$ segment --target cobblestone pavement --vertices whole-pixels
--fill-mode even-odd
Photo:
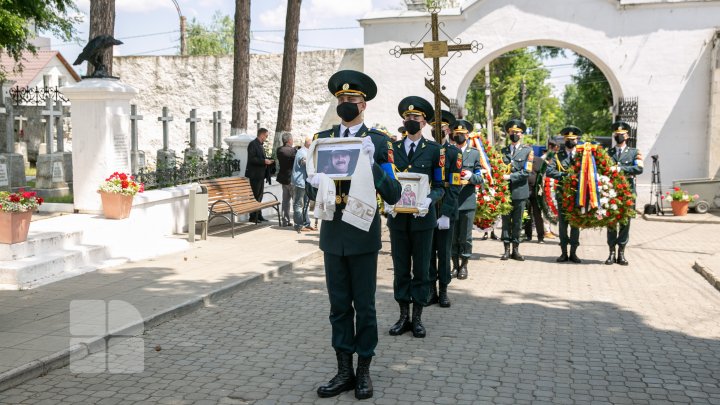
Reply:
[[[580,265],[558,265],[553,261],[559,250],[556,244],[522,244],[528,262],[498,261],[503,246],[498,241],[477,241],[469,279],[451,283],[452,308],[429,307],[423,316],[429,335],[424,339],[388,336],[387,330],[397,317],[397,307],[392,298],[392,264],[386,249],[380,257],[377,305],[381,339],[371,368],[376,396],[364,403],[451,404],[605,404],[720,403],[720,294],[690,268],[694,259],[717,251],[716,225],[654,223],[634,221],[628,267],[602,265],[606,255],[603,232],[587,231],[582,233],[580,255],[587,262]],[[335,372],[334,355],[329,345],[330,329],[322,263],[314,263],[280,278],[253,286],[218,304],[159,326],[145,333],[145,371],[137,374],[71,374],[66,367],[0,394],[0,404],[72,404],[199,404],[344,403],[356,401],[351,392],[329,399],[318,399],[314,390]]]

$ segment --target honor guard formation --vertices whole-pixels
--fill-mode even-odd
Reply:
[[[395,337],[409,332],[417,339],[428,335],[422,319],[426,307],[436,304],[443,308],[452,307],[448,291],[452,279],[465,280],[470,276],[468,265],[473,253],[473,228],[489,231],[496,218],[501,217],[503,250],[498,259],[524,261],[519,245],[531,238],[532,224],[525,224],[526,237],[521,237],[525,212],[534,219],[539,243],[544,243],[543,211],[556,212],[548,221],[558,224],[561,253],[556,262],[582,263],[578,255],[580,228],[606,227],[609,255],[604,264],[629,264],[624,252],[629,240],[630,218],[634,214],[635,176],[643,172],[642,154],[626,144],[631,126],[624,122],[608,123],[616,145],[606,151],[592,141],[578,144],[583,132],[572,124],[559,132],[563,140],[550,139],[545,153],[536,157],[534,148],[522,142],[528,126],[516,118],[504,124],[507,145],[491,145],[474,131],[472,124],[444,110],[436,112],[429,101],[417,96],[399,97],[398,111],[403,139],[395,141],[384,131],[365,126],[363,114],[378,91],[372,78],[357,71],[343,70],[331,76],[327,88],[337,100],[338,125],[314,135],[307,162],[320,158],[320,151],[329,150],[329,157],[341,156],[343,170],[324,169],[322,161],[308,168],[306,193],[315,203],[315,217],[321,219],[320,235],[330,307],[331,343],[337,357],[337,374],[316,390],[319,397],[332,397],[353,389],[358,400],[373,397],[370,366],[379,337],[375,305],[378,255],[381,248],[381,216],[386,215],[394,273],[393,290],[399,313],[396,323],[382,327]],[[442,133],[426,139],[422,130],[440,120]],[[490,217],[478,218],[478,203],[490,205]]]

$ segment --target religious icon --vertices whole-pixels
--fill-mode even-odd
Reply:
[[[426,175],[415,173],[397,173],[397,179],[401,185],[401,197],[394,207],[395,212],[402,213],[419,213],[419,203],[423,201],[430,192],[428,179]]]

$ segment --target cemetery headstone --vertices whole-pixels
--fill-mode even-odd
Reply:
[[[6,99],[4,106],[0,106],[0,115],[6,115],[6,123],[4,131],[6,147],[4,153],[0,153],[0,191],[13,191],[26,185],[25,170],[25,166],[23,156],[14,152],[14,130],[13,105]]]
[[[46,118],[46,134],[45,145],[49,153],[38,155],[36,163],[37,170],[36,179],[36,190],[39,195],[45,198],[52,197],[66,196],[72,193],[72,185],[73,181],[72,174],[72,153],[64,151],[64,137],[63,124],[64,118],[62,102],[58,101],[54,104],[49,97],[46,103],[46,109],[42,113]],[[53,127],[55,128],[56,142],[56,151],[52,153],[53,137]]]
[[[204,156],[203,151],[197,148],[197,128],[196,124],[202,120],[197,117],[197,110],[193,108],[190,113],[190,117],[185,120],[189,123],[190,131],[190,135],[189,146],[184,152],[184,158],[186,163],[192,160],[197,161],[201,161]]]
[[[131,119],[131,150],[130,154],[131,160],[131,172],[135,174],[139,172],[140,169],[145,167],[145,155],[144,151],[138,151],[138,136],[137,121],[142,120],[144,116],[137,114],[137,106],[133,104],[131,107],[130,121]]]
[[[169,122],[175,119],[169,113],[168,107],[163,107],[162,112],[162,116],[158,117],[158,121],[162,121],[163,135],[163,148],[157,151],[157,169],[161,170],[174,167],[176,163],[175,151],[169,148]]]

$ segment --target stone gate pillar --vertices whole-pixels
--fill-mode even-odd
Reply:
[[[709,146],[708,151],[709,155],[708,168],[708,176],[711,178],[720,178],[720,31],[717,31],[714,38],[711,62],[711,70],[710,107],[709,111],[708,132]]]
[[[74,185],[73,189],[75,209],[80,212],[97,213],[102,211],[101,201],[97,191],[99,184],[115,171],[130,173],[130,100],[137,94],[138,90],[115,79],[85,79],[80,82],[62,88],[61,91],[70,99],[73,134],[73,149],[72,156]]]

